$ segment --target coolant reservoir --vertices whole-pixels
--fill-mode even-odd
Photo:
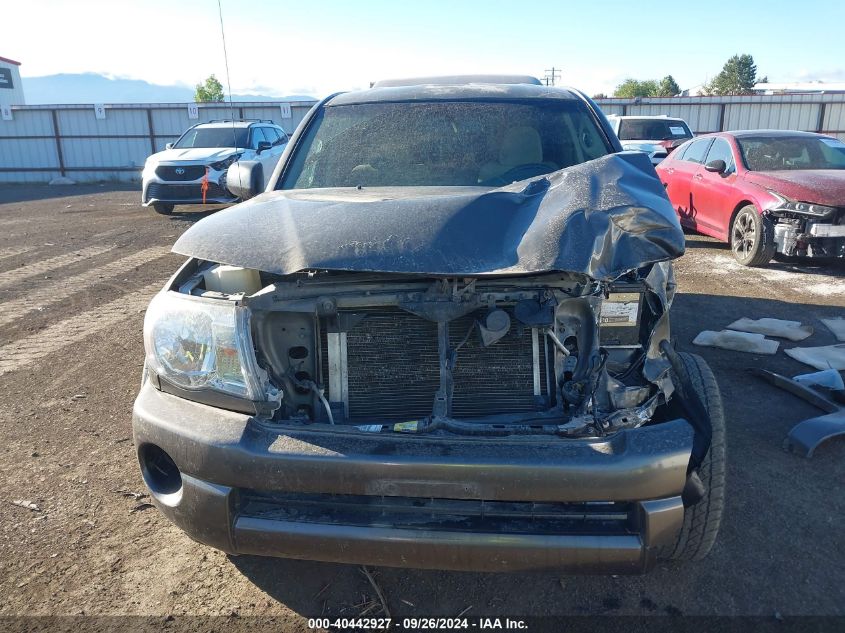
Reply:
[[[261,289],[260,271],[227,265],[217,265],[203,273],[206,290],[230,294],[243,293],[247,295],[253,294]]]

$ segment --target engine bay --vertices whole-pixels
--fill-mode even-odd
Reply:
[[[433,277],[419,275],[311,270],[282,277],[199,261],[178,287],[181,293],[238,301],[251,313],[251,334],[257,362],[280,397],[280,405],[272,414],[272,423],[336,425],[371,432],[428,433],[442,431],[471,435],[551,434],[569,437],[598,436],[648,423],[673,392],[667,368],[649,343],[656,328],[669,332],[666,310],[673,285],[669,266],[654,265],[647,271],[634,271],[609,284],[576,273],[548,273],[524,276]]]

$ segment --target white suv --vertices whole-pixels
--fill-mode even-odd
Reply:
[[[168,143],[164,151],[153,154],[146,160],[142,176],[142,202],[144,206],[152,206],[156,212],[167,215],[171,214],[176,204],[232,203],[238,200],[226,187],[227,169],[237,161],[254,161],[262,165],[262,188],[273,171],[290,138],[283,129],[269,120],[221,120],[193,125],[173,144]]]
[[[624,149],[644,152],[648,154],[653,165],[657,165],[677,147],[691,138],[693,134],[684,120],[679,118],[672,118],[665,115],[653,116],[623,116],[611,115],[607,118],[620,141]]]

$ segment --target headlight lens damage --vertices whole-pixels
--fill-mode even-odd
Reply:
[[[147,366],[165,379],[180,387],[191,390],[211,389],[255,401],[266,399],[259,379],[262,374],[256,363],[250,334],[248,309],[227,301],[201,300],[181,296],[170,291],[155,296],[145,316],[144,333]]]
[[[776,213],[780,212],[795,213],[823,218],[834,213],[837,208],[818,204],[804,202],[791,200],[773,191],[769,191],[778,199],[778,204],[770,210]]]
[[[234,154],[223,160],[211,163],[210,167],[218,171],[224,171],[235,162],[241,158],[242,154]]]

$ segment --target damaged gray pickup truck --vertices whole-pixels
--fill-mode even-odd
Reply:
[[[551,569],[571,572],[640,573],[661,559],[700,559],[710,551],[718,530],[724,499],[724,417],[714,375],[700,357],[675,351],[669,335],[669,310],[675,287],[670,261],[684,253],[684,235],[646,154],[624,152],[602,114],[584,94],[519,77],[453,77],[377,84],[371,89],[331,96],[315,106],[299,126],[263,193],[254,190],[260,163],[232,165],[227,182],[245,202],[201,220],[183,234],[172,250],[189,258],[151,303],[144,324],[146,359],[143,383],[134,407],[134,437],[143,478],[159,510],[194,539],[233,554],[251,554],[362,564],[462,570],[505,571]]]

